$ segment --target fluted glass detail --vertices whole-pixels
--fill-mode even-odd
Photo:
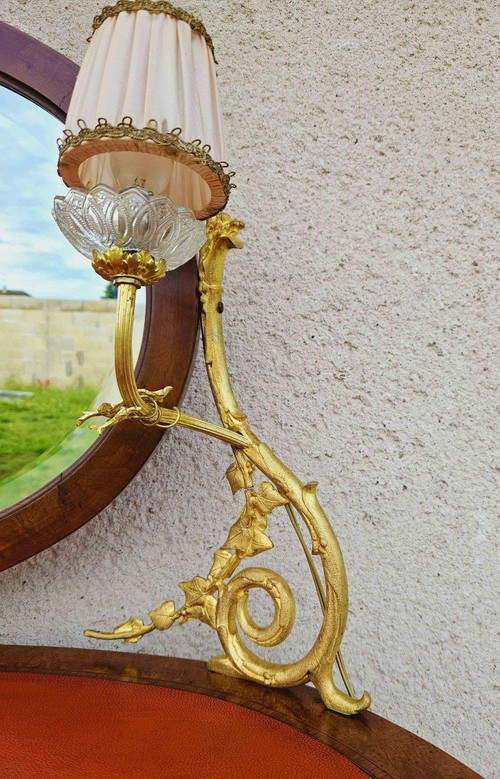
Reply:
[[[140,187],[132,187],[118,192],[104,185],[99,185],[90,190],[71,188],[65,197],[55,196],[52,214],[61,231],[73,246],[85,256],[91,259],[93,250],[104,251],[114,245],[118,246],[129,252],[147,250],[156,259],[165,259],[168,271],[174,269],[194,256],[205,242],[205,224],[197,220],[192,211],[178,206],[166,196],[154,196]]]

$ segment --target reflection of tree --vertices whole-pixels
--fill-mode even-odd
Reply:
[[[111,283],[110,283],[105,287],[104,294],[101,299],[115,299],[117,296],[117,288]]]

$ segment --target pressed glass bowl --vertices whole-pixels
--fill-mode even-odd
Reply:
[[[102,252],[115,245],[131,253],[146,249],[156,260],[165,259],[168,271],[176,268],[194,256],[205,242],[205,224],[197,220],[192,211],[178,206],[166,196],[155,196],[140,187],[131,187],[118,192],[104,185],[99,185],[90,190],[71,188],[65,197],[55,196],[52,214],[61,231],[73,246],[86,257],[92,258],[93,249]]]

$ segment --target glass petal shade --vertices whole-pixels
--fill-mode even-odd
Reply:
[[[91,259],[94,248],[102,253],[111,246],[116,245],[131,253],[145,249],[156,259],[165,259],[169,271],[187,261],[196,254],[205,241],[205,224],[196,219],[192,211],[177,206],[166,196],[155,197],[142,188],[134,187],[117,192],[104,185],[99,185],[90,190],[72,188],[65,197],[57,196],[54,201],[53,216],[61,231],[73,246],[85,256]]]

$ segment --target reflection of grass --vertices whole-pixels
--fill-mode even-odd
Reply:
[[[75,421],[82,412],[90,407],[97,393],[96,388],[90,387],[59,389],[51,386],[43,388],[36,385],[22,385],[10,383],[3,388],[33,392],[33,397],[7,398],[0,397],[0,483],[33,466],[36,459],[38,463],[48,457],[53,460],[52,454],[64,447],[64,440],[75,428]]]
[[[97,437],[97,432],[87,428],[78,428],[68,435],[66,439],[54,448],[47,457],[43,456],[29,468],[19,475],[15,474],[11,477],[0,483],[0,510],[12,505],[37,490],[66,469],[84,452]]]

